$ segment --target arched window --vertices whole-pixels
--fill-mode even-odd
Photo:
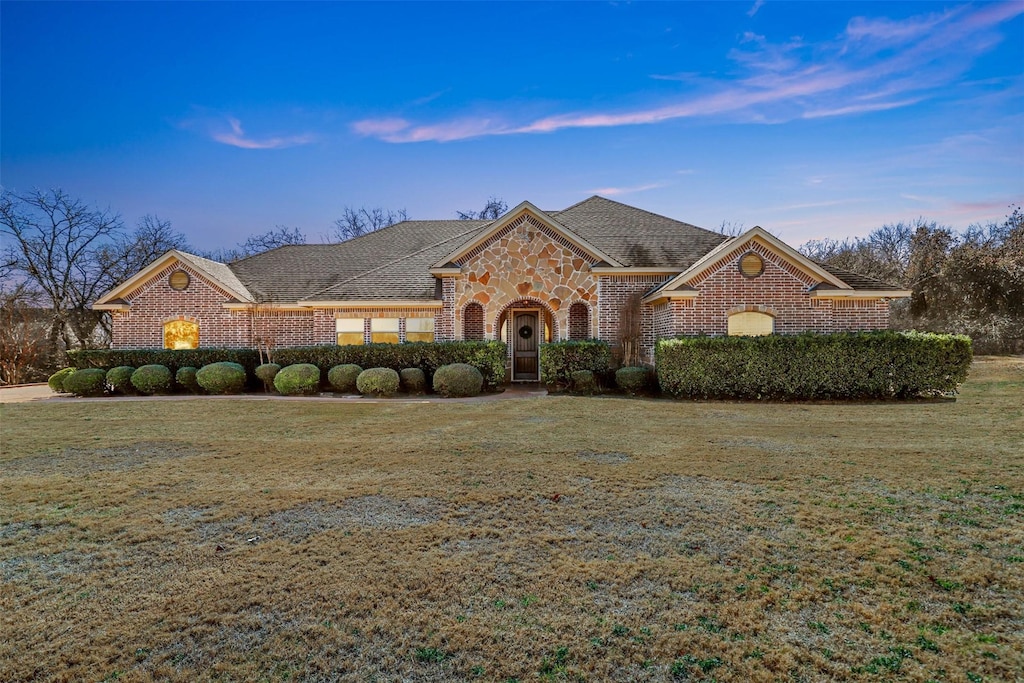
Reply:
[[[199,342],[199,327],[197,323],[184,320],[175,320],[165,323],[163,327],[164,339],[164,348],[169,349],[193,349],[198,348]]]
[[[734,313],[728,317],[728,336],[762,336],[774,334],[774,318],[770,315],[760,312],[749,311]]]
[[[585,340],[591,338],[590,329],[590,315],[588,307],[584,303],[578,302],[571,305],[569,309],[569,340]]]
[[[467,305],[463,313],[463,339],[468,340],[484,340],[485,336],[484,325],[484,310],[481,304],[473,302]]]

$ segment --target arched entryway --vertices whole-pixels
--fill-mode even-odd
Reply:
[[[496,319],[496,327],[499,339],[507,344],[509,365],[512,382],[535,382],[540,380],[539,355],[539,347],[541,343],[550,342],[555,334],[553,317],[550,309],[539,300],[529,299],[521,299],[510,303],[503,308]]]

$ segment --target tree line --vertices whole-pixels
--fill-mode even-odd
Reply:
[[[221,262],[233,262],[277,247],[307,243],[307,236],[300,228],[278,225],[264,233],[253,235],[233,246],[209,250],[193,248],[183,234],[173,229],[171,222],[154,215],[143,216],[132,227],[110,209],[98,209],[60,189],[19,193],[4,189],[0,197],[0,385],[39,380],[65,363],[67,349],[108,347],[110,340],[110,317],[89,308],[95,300],[169,250],[176,249]],[[326,242],[343,242],[409,219],[405,209],[345,206],[324,237]],[[457,218],[495,219],[507,210],[507,203],[491,196],[480,211],[456,211]]]

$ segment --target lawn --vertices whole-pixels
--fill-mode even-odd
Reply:
[[[979,359],[956,402],[842,404],[689,402],[553,397],[477,403],[374,403],[221,399],[53,402],[2,406],[0,482],[0,681],[200,680],[447,680],[730,681],[822,680],[1021,681],[1024,658],[1024,359]]]

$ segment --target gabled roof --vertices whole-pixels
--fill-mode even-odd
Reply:
[[[252,295],[231,269],[225,264],[175,249],[171,249],[130,278],[99,297],[92,307],[102,310],[106,308],[120,308],[125,306],[123,298],[145,282],[149,277],[176,261],[184,264],[197,271],[214,284],[239,301],[246,302],[254,301]]]
[[[568,241],[592,256],[595,262],[605,262],[617,266],[624,265],[574,231],[568,229],[560,221],[556,221],[548,214],[542,211],[529,202],[524,201],[501,217],[495,220],[483,231],[472,239],[460,245],[452,252],[435,263],[432,268],[444,268],[450,263],[458,263],[461,258],[479,246],[485,243],[514,221],[527,214]]]

